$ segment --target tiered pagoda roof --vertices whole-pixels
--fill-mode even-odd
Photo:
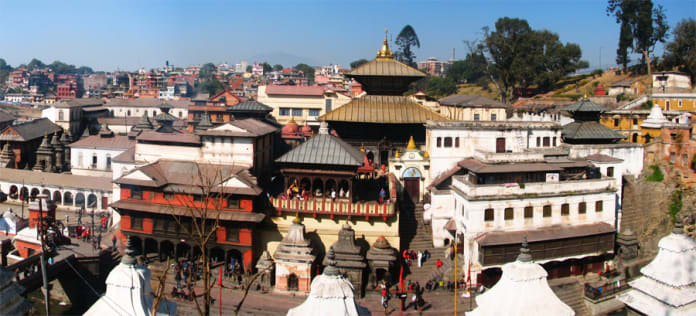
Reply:
[[[321,165],[344,166],[360,167],[363,163],[365,154],[358,150],[339,138],[329,134],[325,122],[322,122],[322,126],[319,131],[319,133],[304,143],[277,159],[275,163],[298,164]]]
[[[283,261],[298,262],[310,264],[317,258],[313,253],[313,249],[311,245],[311,241],[305,238],[305,233],[304,226],[297,216],[289,228],[287,235],[282,239],[273,256],[276,261]]]
[[[331,112],[325,114],[319,117],[320,120],[350,122],[370,123],[393,124],[422,124],[429,120],[447,120],[447,118],[426,108],[404,96],[384,95],[366,95],[360,98],[356,98]]]
[[[355,232],[348,223],[345,223],[339,233],[338,240],[332,246],[336,253],[337,267],[354,268],[365,268],[366,264],[364,261],[365,257],[361,255],[361,248],[355,244]]]
[[[563,126],[562,135],[564,142],[574,144],[599,143],[614,143],[622,139],[627,138],[622,134],[617,132],[599,123],[601,113],[607,112],[608,109],[585,98],[581,100],[565,107],[562,110],[570,113],[575,121]]]

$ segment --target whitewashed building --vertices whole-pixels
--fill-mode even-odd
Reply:
[[[69,145],[71,152],[70,160],[71,172],[76,175],[95,176],[112,178],[112,170],[113,158],[135,146],[135,140],[125,136],[114,135],[114,133],[108,130],[103,130],[97,135],[90,136],[79,140]]]
[[[169,113],[179,119],[186,119],[188,116],[188,107],[191,102],[187,100],[169,100],[165,101],[153,98],[140,98],[136,99],[109,99],[104,106],[108,109],[111,117],[140,117],[144,115],[152,117],[162,113],[161,107],[164,102],[172,107]]]
[[[104,100],[93,98],[87,98],[85,99],[67,99],[57,102],[47,109],[42,110],[41,118],[47,118],[52,122],[60,126],[65,130],[69,130],[71,135],[80,135],[85,127],[93,126],[97,124],[97,118],[107,116],[107,110],[104,106]]]

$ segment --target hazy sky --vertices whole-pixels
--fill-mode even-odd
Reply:
[[[151,68],[163,65],[166,60],[177,66],[215,62],[237,63],[241,59],[267,61],[291,66],[300,61],[313,65],[338,63],[345,67],[352,61],[362,58],[372,59],[380,47],[386,26],[395,38],[404,25],[411,24],[420,38],[421,48],[414,51],[419,61],[431,56],[447,60],[455,47],[457,59],[465,56],[466,47],[461,40],[480,39],[482,26],[492,26],[498,18],[506,16],[526,19],[534,29],[547,29],[559,34],[561,41],[578,43],[593,68],[599,65],[601,49],[601,62],[605,67],[614,64],[619,28],[614,18],[606,15],[606,1],[583,0],[527,1],[377,1],[143,1],[0,1],[0,56],[14,67],[35,57],[46,63],[58,60],[79,66],[86,65],[98,70],[134,70],[140,67]],[[696,0],[652,0],[657,4],[663,5],[671,28],[683,18],[696,17]]]

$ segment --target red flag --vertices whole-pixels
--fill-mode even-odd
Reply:
[[[219,270],[219,273],[218,284],[221,288],[223,284],[222,285],[223,273],[223,266],[221,266]]]
[[[470,279],[471,273],[471,262],[469,262],[468,266],[467,279],[467,283],[469,283],[471,278]]]
[[[403,266],[402,264],[400,272],[400,276],[399,280],[400,288],[403,292],[404,288],[403,277]]]

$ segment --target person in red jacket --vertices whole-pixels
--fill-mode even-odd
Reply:
[[[436,266],[439,270],[441,268],[443,264],[441,260],[439,259],[438,258],[436,262]]]

